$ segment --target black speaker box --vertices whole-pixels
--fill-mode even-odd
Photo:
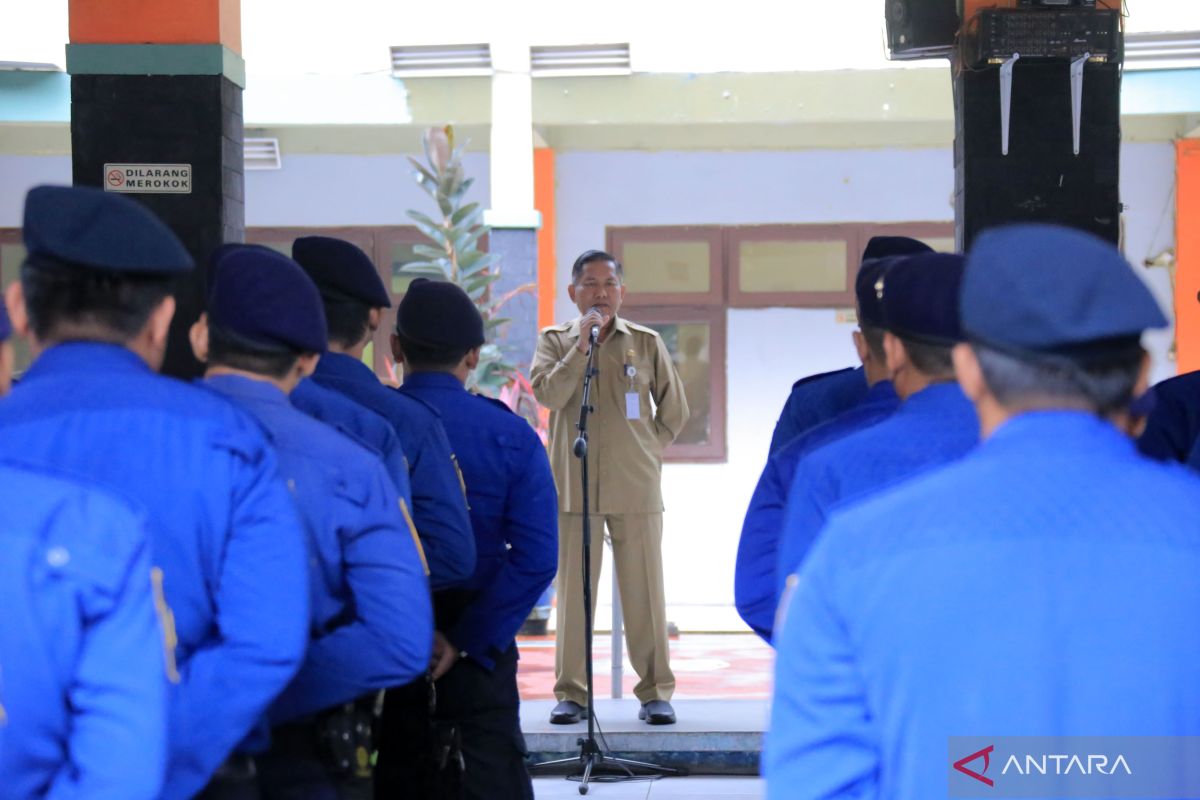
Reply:
[[[1119,238],[1121,205],[1119,199],[1120,114],[1120,67],[1116,64],[1088,64],[1084,72],[1079,155],[1074,154],[1069,62],[1063,61],[1018,61],[1014,66],[1008,155],[1002,155],[999,67],[991,66],[975,70],[955,68],[954,91],[956,110],[955,164],[956,168],[956,226],[959,248],[966,249],[984,228],[1020,221],[1055,222],[1085,230],[1117,244]]]
[[[905,60],[946,57],[951,54],[960,22],[957,0],[885,0],[885,12],[889,57],[894,60]]]

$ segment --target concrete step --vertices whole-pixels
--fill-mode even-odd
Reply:
[[[602,750],[618,757],[686,770],[689,774],[756,775],[768,713],[766,700],[702,700],[672,699],[678,720],[674,726],[651,726],[636,718],[641,705],[633,698],[624,700],[596,699],[597,737]],[[578,757],[580,753],[579,740],[587,735],[587,722],[570,725],[551,725],[548,717],[556,701],[523,701],[521,716],[523,730],[533,763]],[[572,763],[563,769],[575,769],[577,764]]]

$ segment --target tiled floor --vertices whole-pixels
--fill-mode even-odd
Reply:
[[[669,800],[761,800],[765,794],[762,782],[759,778],[732,777],[691,777],[678,779],[664,779],[656,781],[615,783],[591,783],[587,797],[599,800]],[[568,798],[579,798],[579,783],[565,779],[548,777],[534,779],[535,800],[564,800]]]
[[[765,699],[770,697],[773,650],[754,634],[684,634],[671,641],[671,665],[677,680],[676,697],[699,699]],[[522,700],[552,699],[554,680],[554,638],[549,636],[519,638],[520,658],[518,679]],[[594,643],[594,666],[597,698],[611,697],[611,642],[608,634],[599,634]],[[637,678],[626,658],[622,683],[625,697],[631,697]]]

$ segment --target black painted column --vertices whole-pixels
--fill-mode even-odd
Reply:
[[[244,241],[244,198],[242,88],[244,81],[240,58],[220,45],[71,45],[68,50],[68,70],[72,75],[72,138],[74,183],[125,192],[155,212],[174,230],[197,261],[197,269],[179,284],[176,310],[163,372],[186,379],[200,374],[200,366],[191,353],[186,333],[204,307],[204,275],[207,256],[220,242]],[[142,70],[142,74],[119,74],[119,70]]]

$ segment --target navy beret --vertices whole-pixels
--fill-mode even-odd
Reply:
[[[929,252],[900,259],[886,271],[881,289],[881,301],[886,329],[899,337],[921,343],[945,346],[952,345],[962,340],[959,310],[959,299],[965,260],[961,255]]]
[[[308,236],[295,239],[292,248],[292,256],[314,280],[323,296],[329,299],[349,299],[359,301],[373,308],[392,307],[391,298],[371,258],[356,245],[340,239],[322,236]]]
[[[485,344],[484,322],[475,304],[461,287],[449,282],[418,278],[411,283],[397,310],[396,329],[398,334],[416,343],[435,346],[473,348]]]
[[[327,347],[327,330],[323,303],[315,284],[293,260],[267,248],[249,246],[230,249],[216,264],[208,300],[208,315],[211,324],[253,343],[270,347],[285,347],[294,351],[322,353]]]
[[[25,201],[23,239],[31,261],[47,260],[79,267],[118,272],[146,274],[169,274],[185,272],[194,267],[193,259],[173,232],[149,210],[130,198],[87,187],[39,186],[29,191]]]
[[[863,264],[856,277],[856,292],[858,319],[860,324],[877,328],[884,328],[885,322],[879,289],[879,285],[890,268],[906,256],[891,256],[871,260]]]
[[[912,255],[933,252],[932,248],[924,243],[910,237],[896,236],[875,236],[870,239],[862,255],[862,262],[892,256]]]
[[[1113,245],[1083,231],[1046,224],[1021,224],[985,231],[978,237],[968,257],[961,302],[963,327],[969,339],[1019,357],[1061,357],[1082,361],[1140,347],[1140,336],[1145,329],[1166,327],[1169,323],[1145,284]]]
[[[6,307],[2,297],[0,297],[0,343],[11,337],[12,330]]]

